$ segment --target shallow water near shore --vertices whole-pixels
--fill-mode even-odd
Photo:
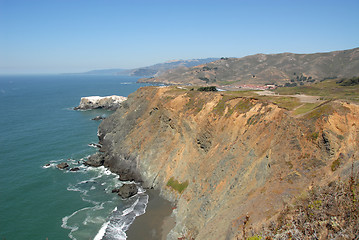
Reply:
[[[78,105],[81,97],[115,95],[127,96],[138,88],[145,85],[135,83],[138,78],[123,76],[77,75],[33,75],[29,76],[0,76],[0,108],[1,112],[0,125],[1,134],[0,141],[0,217],[0,239],[92,239],[101,237],[100,230],[105,239],[120,239],[124,237],[122,232],[117,229],[125,229],[133,220],[133,216],[142,213],[149,199],[145,193],[140,194],[124,202],[115,194],[110,193],[112,189],[121,185],[116,176],[104,168],[97,168],[85,167],[82,163],[89,155],[94,153],[98,150],[87,145],[97,142],[97,128],[100,122],[91,120],[96,115],[108,115],[112,113],[105,110],[75,111],[71,109]],[[60,170],[55,167],[59,162],[66,162],[72,167],[78,167],[80,171],[72,172],[65,170]]]

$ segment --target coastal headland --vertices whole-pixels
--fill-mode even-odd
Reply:
[[[347,101],[324,100],[313,103],[299,102],[296,98],[276,96],[259,96],[251,92],[202,92],[187,88],[169,87],[144,87],[129,96],[110,117],[106,118],[99,126],[98,134],[101,150],[89,160],[92,164],[104,165],[124,179],[141,182],[144,187],[158,189],[162,196],[174,204],[175,225],[168,235],[166,239],[240,239],[245,236],[245,226],[255,232],[275,221],[283,209],[308,192],[315,186],[323,186],[349,177],[352,170],[358,171],[359,163],[359,105]]]

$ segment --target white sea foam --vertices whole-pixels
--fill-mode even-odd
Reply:
[[[118,84],[124,85],[133,84],[133,82],[123,82],[121,83]]]
[[[105,234],[107,228],[110,222],[109,220],[108,222],[106,222],[104,223],[99,231],[94,238],[94,240],[101,240]]]
[[[128,208],[123,211],[121,216],[123,216],[127,215],[131,212],[133,212],[134,208],[138,203],[139,202],[139,198],[137,199],[136,200],[129,208]]]
[[[50,163],[52,164],[47,164],[41,167],[45,169],[49,168],[53,168],[57,165],[54,163]]]
[[[110,222],[111,221],[108,221],[104,223],[103,224],[98,232],[95,237],[94,240],[101,240],[105,234],[107,228]],[[116,212],[118,208],[116,207],[115,207],[112,212],[112,213]],[[126,239],[125,237],[124,239]]]
[[[89,203],[93,204],[93,206],[84,208],[77,211],[70,215],[63,218],[62,227],[71,231],[68,235],[70,239],[76,239],[77,235],[81,235],[83,231],[93,225],[96,226],[101,226],[94,239],[99,240],[104,238],[109,239],[118,239],[123,240],[127,238],[125,231],[126,232],[137,216],[144,214],[148,201],[148,195],[146,195],[144,189],[140,188],[138,194],[123,203],[128,206],[119,206],[119,210],[115,207],[106,221],[106,215],[100,212],[106,212],[104,204],[107,206],[111,206],[113,200],[102,202],[104,200],[99,200],[98,192],[102,188],[99,186],[104,186],[106,192],[110,193],[113,188],[121,186],[124,183],[118,180],[118,175],[113,173],[108,169],[102,166],[97,168],[84,166],[91,177],[89,179],[80,181],[75,184],[69,184],[66,190],[70,191],[79,192],[82,200]],[[80,224],[72,222],[78,222],[78,218],[83,219],[78,223]],[[79,215],[75,215],[80,212],[84,212]],[[72,221],[68,220],[75,216]]]
[[[102,226],[95,239],[101,239],[107,235],[110,239],[118,239],[123,240],[127,238],[126,233],[125,233],[133,222],[137,216],[144,214],[148,203],[148,195],[142,194],[136,194],[136,200],[128,207],[121,211],[116,209],[113,212],[110,218],[109,222],[107,222]]]
[[[45,169],[49,168],[53,168],[56,167],[57,164],[66,160],[62,159],[58,159],[56,160],[50,160],[49,163],[46,164],[41,167]]]

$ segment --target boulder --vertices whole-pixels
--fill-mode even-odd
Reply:
[[[73,168],[71,168],[70,171],[77,171],[81,170],[77,167]]]
[[[88,145],[88,146],[96,148],[101,148],[102,147],[101,144],[91,143],[89,144]]]
[[[136,184],[124,184],[124,185],[117,189],[113,189],[112,191],[113,193],[117,193],[120,197],[125,198],[123,199],[129,198],[137,194],[138,192],[138,190]]]
[[[87,161],[84,162],[84,165],[89,166],[95,167],[99,167],[103,165],[104,161],[104,158],[102,154],[98,152],[99,153],[96,153],[90,156]]]
[[[97,121],[105,119],[106,118],[101,116],[97,116],[93,118],[90,120],[94,120]]]
[[[65,169],[69,167],[69,165],[65,162],[61,162],[63,163],[57,164],[57,168],[61,169]]]
[[[122,181],[134,181],[136,180],[132,173],[126,172],[128,173],[121,173],[119,177],[119,180]]]

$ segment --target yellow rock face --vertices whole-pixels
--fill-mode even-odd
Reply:
[[[300,117],[293,117],[291,113],[271,103],[249,98],[229,97],[217,92],[210,93],[184,90],[173,87],[148,87],[140,89],[129,97],[125,105],[100,125],[99,133],[106,159],[105,164],[115,171],[121,161],[131,161],[147,186],[153,186],[161,190],[162,195],[176,203],[176,225],[169,235],[169,239],[192,239],[235,239],[242,230],[243,221],[249,216],[249,225],[256,229],[274,219],[283,206],[310,188],[311,184],[325,184],[334,179],[347,174],[353,162],[358,166],[359,144],[359,109],[357,105],[339,102],[329,102],[331,111],[319,111]],[[181,193],[166,184],[171,179],[180,183],[188,182],[188,186]],[[339,166],[333,171],[331,165],[339,158]]]

